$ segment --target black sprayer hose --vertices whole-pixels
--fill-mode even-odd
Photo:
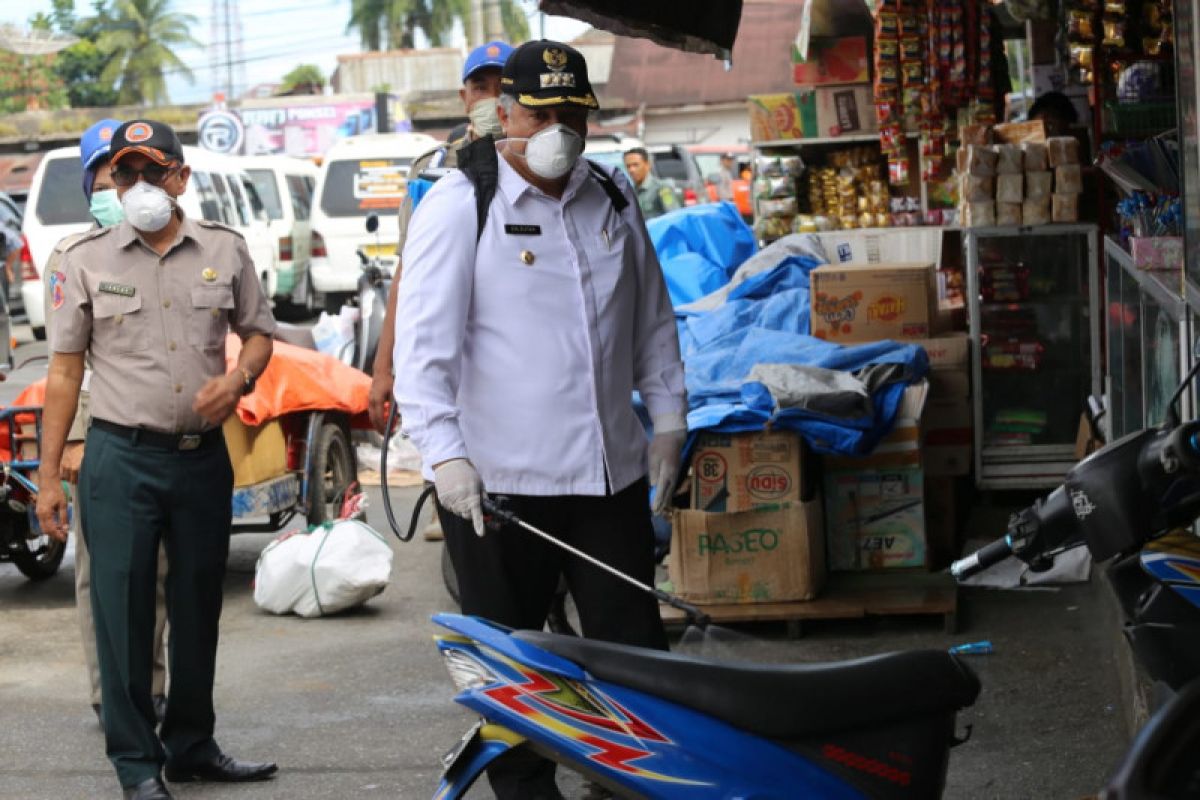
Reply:
[[[435,486],[431,484],[422,491],[416,502],[407,532],[403,534],[395,518],[390,499],[390,494],[387,482],[388,471],[387,460],[390,441],[393,433],[398,413],[396,403],[393,397],[386,425],[381,452],[380,474],[384,508],[389,525],[398,539],[403,542],[411,541],[414,535],[424,503],[435,490]]]

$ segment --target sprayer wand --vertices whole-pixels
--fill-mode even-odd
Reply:
[[[524,529],[601,569],[613,576],[653,596],[660,601],[680,610],[688,617],[688,622],[702,629],[707,628],[711,621],[709,617],[693,605],[673,595],[636,579],[628,575],[520,519],[517,515],[501,506],[486,495],[483,499],[483,509],[491,516],[497,519]]]

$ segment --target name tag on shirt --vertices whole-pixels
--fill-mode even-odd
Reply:
[[[136,292],[136,287],[107,281],[103,281],[99,283],[98,292],[118,295],[128,297],[133,297]]]
[[[542,233],[540,225],[526,224],[505,224],[505,233],[509,235],[524,236],[540,236]]]

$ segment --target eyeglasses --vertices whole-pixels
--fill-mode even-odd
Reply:
[[[158,186],[162,184],[170,174],[178,170],[181,166],[177,163],[165,166],[152,163],[147,165],[140,170],[136,170],[126,166],[118,166],[112,169],[111,176],[114,183],[118,186],[124,188],[132,186],[141,178],[151,185]]]

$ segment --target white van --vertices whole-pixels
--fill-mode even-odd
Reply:
[[[312,215],[312,280],[315,288],[326,295],[326,307],[336,310],[355,290],[361,270],[356,251],[361,248],[368,257],[379,256],[384,270],[390,274],[398,260],[395,253],[399,236],[397,213],[405,194],[408,168],[417,157],[440,143],[426,134],[406,133],[389,133],[352,136],[337,140],[325,155],[320,171]],[[365,219],[372,211],[379,216],[378,234],[367,234]]]
[[[311,253],[311,213],[315,188],[319,172],[314,162],[308,159],[272,155],[241,157],[239,163],[252,180],[266,211],[271,236],[276,248],[276,278],[273,299],[313,309],[315,292],[312,288],[310,271]]]
[[[65,236],[88,229],[93,224],[82,188],[82,170],[78,146],[50,150],[38,166],[32,181],[22,225],[31,261],[22,265],[25,275],[21,288],[21,296],[34,336],[39,339],[45,339],[43,272],[46,262],[56,244]],[[267,213],[249,176],[241,170],[240,160],[184,145],[184,160],[193,171],[187,189],[178,202],[187,215],[229,225],[245,237],[258,274],[269,293],[276,283],[275,248],[267,222]]]

